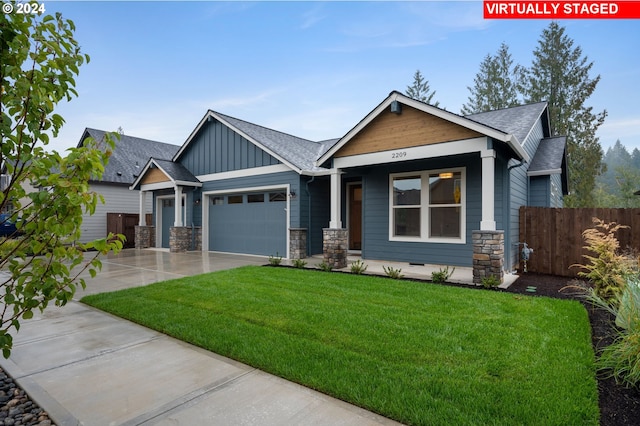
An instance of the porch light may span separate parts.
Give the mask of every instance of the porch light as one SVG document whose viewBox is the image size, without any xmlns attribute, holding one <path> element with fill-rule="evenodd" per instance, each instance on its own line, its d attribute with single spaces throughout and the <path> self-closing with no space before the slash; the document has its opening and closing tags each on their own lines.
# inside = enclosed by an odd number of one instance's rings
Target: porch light
<svg viewBox="0 0 640 426">
<path fill-rule="evenodd" d="M 444 173 L 439 173 L 439 178 L 444 179 L 449 179 L 453 178 L 453 173 L 451 172 L 442 172 Z"/>
</svg>

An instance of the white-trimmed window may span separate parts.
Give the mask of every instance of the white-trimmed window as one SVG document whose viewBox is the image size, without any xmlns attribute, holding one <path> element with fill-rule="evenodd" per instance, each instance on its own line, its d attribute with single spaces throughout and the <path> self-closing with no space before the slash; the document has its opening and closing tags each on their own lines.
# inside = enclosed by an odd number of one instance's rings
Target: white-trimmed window
<svg viewBox="0 0 640 426">
<path fill-rule="evenodd" d="M 397 241 L 417 241 L 465 243 L 465 168 L 453 169 L 439 170 L 394 174 L 390 175 L 390 220 L 389 239 Z"/>
</svg>

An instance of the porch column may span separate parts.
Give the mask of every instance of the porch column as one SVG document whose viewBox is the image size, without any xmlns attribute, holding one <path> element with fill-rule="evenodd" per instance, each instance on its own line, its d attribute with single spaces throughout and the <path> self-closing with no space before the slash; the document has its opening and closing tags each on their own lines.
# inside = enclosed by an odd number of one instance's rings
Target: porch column
<svg viewBox="0 0 640 426">
<path fill-rule="evenodd" d="M 146 191 L 144 191 L 140 190 L 139 195 L 139 226 L 146 226 L 146 210 L 145 212 L 146 204 Z"/>
<path fill-rule="evenodd" d="M 496 231 L 496 224 L 494 214 L 495 202 L 494 204 L 495 178 L 495 151 L 492 149 L 489 149 L 481 151 L 482 163 L 482 216 L 480 224 L 480 230 L 487 231 Z"/>
<path fill-rule="evenodd" d="M 330 187 L 331 193 L 331 207 L 330 211 L 331 215 L 330 219 L 329 228 L 336 229 L 342 228 L 342 223 L 340 219 L 341 215 L 341 173 L 342 173 L 340 169 L 334 168 L 331 172 L 331 183 Z"/>
<path fill-rule="evenodd" d="M 182 187 L 176 185 L 175 192 L 175 216 L 174 227 L 182 227 L 183 225 L 182 210 L 183 212 L 182 203 Z"/>
</svg>

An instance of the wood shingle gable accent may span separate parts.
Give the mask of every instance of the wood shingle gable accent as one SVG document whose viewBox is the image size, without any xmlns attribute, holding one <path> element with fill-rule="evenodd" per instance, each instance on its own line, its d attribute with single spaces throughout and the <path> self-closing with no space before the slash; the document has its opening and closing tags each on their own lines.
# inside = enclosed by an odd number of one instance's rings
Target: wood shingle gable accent
<svg viewBox="0 0 640 426">
<path fill-rule="evenodd" d="M 148 169 L 140 183 L 143 184 L 148 184 L 164 182 L 169 182 L 171 179 L 161 170 L 157 168 Z"/>
<path fill-rule="evenodd" d="M 480 133 L 438 117 L 405 105 L 400 115 L 387 110 L 377 116 L 345 145 L 335 153 L 335 158 L 421 146 L 482 137 Z"/>
</svg>

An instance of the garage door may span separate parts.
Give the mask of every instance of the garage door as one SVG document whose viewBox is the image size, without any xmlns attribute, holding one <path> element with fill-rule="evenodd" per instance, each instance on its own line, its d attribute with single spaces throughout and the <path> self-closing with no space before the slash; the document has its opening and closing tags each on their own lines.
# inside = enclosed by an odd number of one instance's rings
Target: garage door
<svg viewBox="0 0 640 426">
<path fill-rule="evenodd" d="M 227 194 L 219 196 L 210 196 L 209 217 L 209 249 L 215 251 L 273 256 L 279 255 L 286 258 L 287 225 L 286 217 L 286 191 L 271 191 L 267 192 L 236 194 Z"/>
</svg>

